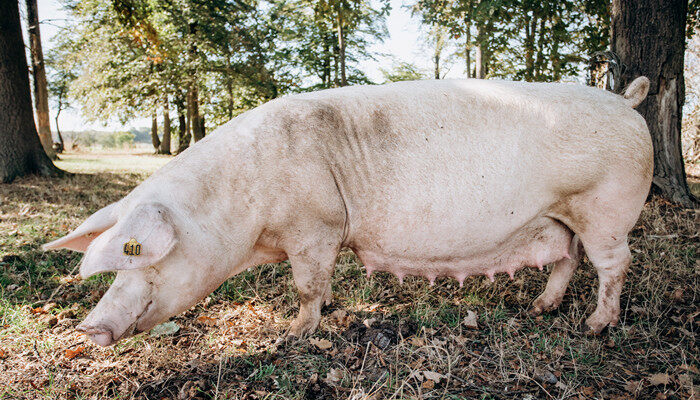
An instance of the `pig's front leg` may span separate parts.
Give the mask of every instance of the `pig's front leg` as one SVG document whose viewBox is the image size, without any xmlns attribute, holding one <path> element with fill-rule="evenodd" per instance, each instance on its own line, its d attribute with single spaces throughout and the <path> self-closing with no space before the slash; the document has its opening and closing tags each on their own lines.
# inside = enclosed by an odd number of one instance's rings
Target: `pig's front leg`
<svg viewBox="0 0 700 400">
<path fill-rule="evenodd" d="M 300 303 L 299 315 L 292 323 L 288 334 L 292 336 L 301 337 L 314 331 L 320 322 L 321 314 L 321 308 L 324 302 L 329 303 L 331 298 L 331 279 L 339 247 L 335 245 L 311 249 L 307 249 L 294 255 L 289 255 L 294 280 L 299 293 Z"/>
</svg>

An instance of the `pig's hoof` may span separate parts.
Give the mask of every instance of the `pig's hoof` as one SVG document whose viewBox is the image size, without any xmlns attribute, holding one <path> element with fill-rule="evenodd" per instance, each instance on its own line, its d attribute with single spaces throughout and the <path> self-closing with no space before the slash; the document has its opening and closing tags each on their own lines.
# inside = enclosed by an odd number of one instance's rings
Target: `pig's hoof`
<svg viewBox="0 0 700 400">
<path fill-rule="evenodd" d="M 293 321 L 288 332 L 287 331 L 287 336 L 290 336 L 298 338 L 302 338 L 314 332 L 318 325 L 319 321 L 315 321 L 309 320 L 302 321 L 297 319 Z"/>
<path fill-rule="evenodd" d="M 528 312 L 529 317 L 535 317 L 539 315 L 544 312 L 548 312 L 556 309 L 560 305 L 561 300 L 551 300 L 543 299 L 540 295 L 533 303 L 532 308 Z"/>
<path fill-rule="evenodd" d="M 606 327 L 613 327 L 617 326 L 618 322 L 618 317 L 610 315 L 606 315 L 602 313 L 598 313 L 594 312 L 586 321 L 583 329 L 586 334 L 593 335 L 597 335 L 601 334 Z"/>
</svg>

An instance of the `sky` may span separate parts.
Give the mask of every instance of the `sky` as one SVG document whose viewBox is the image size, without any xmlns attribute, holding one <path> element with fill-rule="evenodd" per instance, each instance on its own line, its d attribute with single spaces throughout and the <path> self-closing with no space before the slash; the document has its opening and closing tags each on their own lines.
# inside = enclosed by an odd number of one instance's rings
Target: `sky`
<svg viewBox="0 0 700 400">
<path fill-rule="evenodd" d="M 391 0 L 392 9 L 386 21 L 389 37 L 382 43 L 378 43 L 372 46 L 371 53 L 379 55 L 376 60 L 367 60 L 360 62 L 359 67 L 374 81 L 382 81 L 381 68 L 390 69 L 395 61 L 408 62 L 421 68 L 428 72 L 433 68 L 421 35 L 419 20 L 412 17 L 403 0 Z M 67 14 L 62 8 L 58 0 L 38 0 L 40 24 L 44 54 L 52 46 L 52 38 L 57 34 L 59 28 L 66 23 Z M 81 117 L 79 107 L 62 111 L 60 118 L 60 124 L 61 130 L 84 130 L 88 129 L 105 130 L 121 130 L 133 127 L 142 127 L 150 125 L 150 120 L 140 119 L 132 121 L 125 126 L 116 121 L 110 121 L 105 125 L 98 123 L 88 123 Z M 448 72 L 446 77 L 457 78 L 462 76 L 462 68 L 447 66 Z M 56 110 L 51 110 L 52 131 L 56 131 L 53 119 Z"/>
</svg>

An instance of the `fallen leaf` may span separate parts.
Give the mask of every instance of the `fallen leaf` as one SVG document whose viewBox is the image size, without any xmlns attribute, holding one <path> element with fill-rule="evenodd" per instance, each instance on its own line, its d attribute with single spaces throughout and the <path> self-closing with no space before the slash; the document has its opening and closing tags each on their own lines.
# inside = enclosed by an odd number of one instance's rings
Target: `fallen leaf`
<svg viewBox="0 0 700 400">
<path fill-rule="evenodd" d="M 421 357 L 410 364 L 409 363 L 410 368 L 415 370 L 421 367 L 423 363 L 424 361 L 425 363 L 425 358 Z"/>
<path fill-rule="evenodd" d="M 636 393 L 640 386 L 640 381 L 628 381 L 624 386 L 625 390 L 631 393 Z"/>
<path fill-rule="evenodd" d="M 428 379 L 421 384 L 421 387 L 424 389 L 430 390 L 434 388 L 435 386 L 435 382 L 431 380 Z"/>
<path fill-rule="evenodd" d="M 347 313 L 344 309 L 337 309 L 330 314 L 331 317 L 339 322 L 340 322 L 344 321 L 345 317 L 346 317 Z"/>
<path fill-rule="evenodd" d="M 425 344 L 426 344 L 424 339 L 416 336 L 414 336 L 410 338 L 409 337 L 408 342 L 414 346 L 419 347 L 425 346 Z"/>
<path fill-rule="evenodd" d="M 684 292 L 683 288 L 678 288 L 671 294 L 671 298 L 676 301 L 678 301 L 682 300 Z"/>
<path fill-rule="evenodd" d="M 350 323 L 353 317 L 346 312 L 348 311 L 341 309 L 336 309 L 338 310 L 333 311 L 330 316 L 333 320 L 335 320 L 337 324 L 341 325 L 346 326 Z"/>
<path fill-rule="evenodd" d="M 436 372 L 430 371 L 423 371 L 423 376 L 428 380 L 430 380 L 439 383 L 441 379 L 445 378 L 446 376 L 442 374 Z"/>
<path fill-rule="evenodd" d="M 595 392 L 595 389 L 591 386 L 585 386 L 587 387 L 582 387 L 580 392 L 585 396 L 583 397 L 589 398 L 593 396 Z"/>
<path fill-rule="evenodd" d="M 330 340 L 322 339 L 310 338 L 309 341 L 311 344 L 322 350 L 327 350 L 331 348 L 332 346 L 332 342 L 328 341 Z"/>
<path fill-rule="evenodd" d="M 326 378 L 322 380 L 327 384 L 332 385 L 338 382 L 342 379 L 343 375 L 342 370 L 340 369 L 331 368 L 327 374 Z"/>
<path fill-rule="evenodd" d="M 651 375 L 648 379 L 651 385 L 655 386 L 664 385 L 668 385 L 670 382 L 670 377 L 668 374 L 664 373 L 659 373 Z"/>
<path fill-rule="evenodd" d="M 0 349 L 0 359 L 6 359 L 8 357 L 8 353 L 3 349 Z"/>
<path fill-rule="evenodd" d="M 690 374 L 685 373 L 683 374 L 678 375 L 678 379 L 679 383 L 683 386 L 690 387 L 692 387 L 693 383 L 693 382 L 692 378 Z"/>
<path fill-rule="evenodd" d="M 178 332 L 180 328 L 175 322 L 171 321 L 170 322 L 166 322 L 158 325 L 151 329 L 150 334 L 152 336 L 165 336 L 172 335 Z"/>
<path fill-rule="evenodd" d="M 217 318 L 215 318 L 207 316 L 201 316 L 197 318 L 197 321 L 202 324 L 210 326 L 216 325 L 217 321 Z"/>
<path fill-rule="evenodd" d="M 79 346 L 74 349 L 66 349 L 65 352 L 65 356 L 70 360 L 74 359 L 75 358 L 83 353 L 85 349 L 84 346 Z"/>
<path fill-rule="evenodd" d="M 473 329 L 478 329 L 478 318 L 477 314 L 473 311 L 468 309 L 467 314 L 463 320 L 464 325 L 468 328 Z"/>
<path fill-rule="evenodd" d="M 467 343 L 468 339 L 468 338 L 461 335 L 457 336 L 454 336 L 453 338 L 457 344 L 461 345 L 465 345 Z"/>
</svg>

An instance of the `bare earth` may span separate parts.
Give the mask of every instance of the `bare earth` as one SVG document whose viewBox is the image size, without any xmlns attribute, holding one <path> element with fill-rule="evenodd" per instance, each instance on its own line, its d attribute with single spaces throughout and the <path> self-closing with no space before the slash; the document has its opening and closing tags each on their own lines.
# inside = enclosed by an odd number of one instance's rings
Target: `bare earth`
<svg viewBox="0 0 700 400">
<path fill-rule="evenodd" d="M 621 324 L 596 337 L 580 334 L 579 326 L 595 305 L 596 273 L 586 261 L 579 269 L 559 310 L 534 319 L 525 315 L 530 303 L 543 289 L 548 275 L 534 270 L 521 270 L 511 282 L 507 276 L 499 276 L 493 285 L 485 277 L 469 278 L 461 290 L 455 280 L 441 279 L 431 288 L 425 279 L 409 277 L 402 286 L 393 276 L 379 272 L 368 278 L 350 250 L 340 254 L 333 283 L 333 304 L 325 310 L 319 331 L 309 339 L 286 343 L 274 343 L 290 324 L 298 304 L 288 263 L 260 266 L 231 279 L 200 304 L 172 320 L 180 330 L 174 333 L 140 335 L 106 349 L 95 346 L 73 329 L 105 292 L 114 275 L 107 274 L 82 281 L 76 275 L 80 255 L 67 251 L 41 253 L 39 245 L 66 233 L 99 208 L 119 199 L 170 158 L 143 153 L 63 154 L 58 166 L 77 174 L 61 179 L 26 178 L 0 187 L 0 398 L 43 399 L 141 398 L 156 399 L 345 399 L 434 399 L 688 399 L 700 396 L 700 354 L 697 337 L 700 326 L 699 210 L 682 210 L 657 197 L 651 198 L 630 238 L 634 259 L 623 294 Z M 700 196 L 700 166 L 687 168 L 693 192 Z"/>
</svg>

